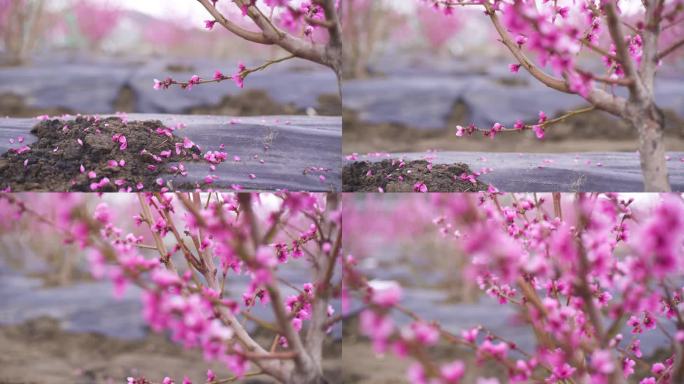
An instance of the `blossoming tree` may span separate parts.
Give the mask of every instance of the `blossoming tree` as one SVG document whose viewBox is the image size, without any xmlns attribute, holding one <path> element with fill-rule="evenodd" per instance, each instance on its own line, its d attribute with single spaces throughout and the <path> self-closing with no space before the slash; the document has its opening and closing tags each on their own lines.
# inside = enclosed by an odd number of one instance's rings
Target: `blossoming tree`
<svg viewBox="0 0 684 384">
<path fill-rule="evenodd" d="M 539 82 L 557 91 L 579 95 L 589 103 L 590 107 L 571 112 L 567 116 L 595 109 L 603 110 L 624 120 L 639 133 L 639 152 L 646 191 L 670 191 L 663 138 L 664 116 L 655 101 L 655 77 L 663 60 L 684 45 L 684 38 L 678 36 L 668 39 L 661 36 L 673 36 L 663 33 L 681 25 L 684 6 L 681 0 L 658 0 L 637 2 L 617 1 L 566 1 L 440 0 L 420 0 L 429 2 L 446 13 L 458 7 L 477 7 L 482 9 L 498 34 L 501 41 L 517 61 L 509 67 L 514 73 L 522 68 L 527 71 Z M 549 120 L 541 114 L 538 123 L 529 126 L 518 120 L 512 128 L 517 130 L 532 129 L 541 139 L 547 127 L 560 119 Z M 604 64 L 603 71 L 587 65 L 579 58 L 580 53 L 595 57 Z M 485 133 L 493 136 L 507 128 L 503 124 L 497 123 Z M 477 129 L 472 125 L 466 128 L 458 127 L 457 134 L 472 133 Z M 626 96 L 619 95 L 616 89 L 626 89 Z M 633 12 L 622 11 L 621 7 L 629 8 Z"/>
<path fill-rule="evenodd" d="M 451 12 L 451 9 L 447 8 L 444 13 L 428 4 L 419 4 L 417 11 L 417 17 L 420 23 L 420 29 L 434 52 L 437 53 L 463 28 L 463 22 L 458 15 Z"/>
<path fill-rule="evenodd" d="M 391 1 L 375 0 L 347 0 L 341 2 L 341 17 L 344 46 L 344 76 L 351 78 L 364 78 L 370 75 L 369 66 L 374 56 L 382 47 L 382 42 L 387 40 L 388 36 L 395 33 L 399 30 L 407 27 L 407 21 L 405 16 L 397 12 L 391 5 Z"/>
<path fill-rule="evenodd" d="M 90 49 L 99 49 L 103 41 L 115 30 L 122 15 L 121 9 L 108 3 L 95 3 L 88 1 L 82 0 L 75 3 L 73 8 L 80 33 L 87 39 L 88 44 Z"/>
<path fill-rule="evenodd" d="M 382 1 L 356 0 L 347 0 L 342 3 L 341 16 L 344 21 L 343 35 L 344 39 L 345 60 L 344 61 L 346 76 L 354 78 L 362 78 L 368 76 L 368 70 L 367 66 L 371 56 L 379 40 L 378 36 L 382 33 L 383 25 L 377 20 L 384 20 L 384 17 L 378 17 L 381 13 L 389 11 Z"/>
<path fill-rule="evenodd" d="M 227 16 L 219 7 L 228 0 L 197 0 L 212 16 L 204 22 L 207 29 L 212 30 L 217 23 L 238 37 L 257 44 L 277 46 L 288 52 L 288 56 L 269 61 L 255 68 L 248 68 L 241 63 L 233 75 L 225 75 L 218 69 L 212 78 L 203 79 L 197 74 L 187 81 L 178 81 L 169 77 L 161 81 L 155 79 L 155 89 L 165 89 L 175 85 L 190 89 L 195 85 L 232 79 L 241 88 L 245 78 L 251 73 L 262 70 L 271 65 L 296 57 L 308 60 L 325 66 L 334 71 L 339 80 L 342 69 L 342 33 L 338 13 L 339 1 L 331 0 L 309 0 L 298 2 L 287 0 L 234 0 L 233 4 L 241 10 L 241 14 L 251 20 L 254 28 L 247 28 L 239 21 Z M 321 38 L 321 30 L 326 31 Z"/>
<path fill-rule="evenodd" d="M 30 194 L 6 194 L 1 197 L 3 223 L 24 220 L 59 231 L 67 242 L 76 244 L 87 252 L 91 275 L 96 278 L 111 280 L 118 295 L 130 284 L 142 288 L 143 318 L 154 331 L 168 333 L 174 341 L 188 348 L 201 350 L 206 359 L 222 362 L 234 373 L 235 377 L 219 378 L 208 370 L 206 383 L 216 384 L 230 382 L 246 377 L 265 375 L 283 383 L 326 383 L 323 373 L 323 344 L 332 328 L 340 319 L 334 315 L 332 299 L 339 296 L 339 275 L 336 271 L 341 244 L 341 218 L 337 195 L 295 193 L 269 194 L 155 194 L 117 195 L 126 205 L 139 204 L 138 214 L 130 220 L 138 228 L 132 231 L 124 230 L 116 211 L 103 202 L 93 209 L 88 207 L 80 194 L 51 195 L 60 202 L 48 208 L 32 204 L 46 199 Z M 309 272 L 311 281 L 300 285 L 286 279 L 278 272 L 287 263 L 295 263 L 304 276 Z M 190 384 L 189 379 L 169 378 L 153 380 L 143 377 L 129 377 L 129 384 L 176 383 Z M 270 333 L 271 340 L 265 342 L 252 334 L 256 326 Z M 247 281 L 245 292 L 236 292 L 227 285 L 237 280 Z M 260 317 L 253 313 L 257 307 L 270 308 L 271 319 Z"/>
<path fill-rule="evenodd" d="M 681 383 L 684 379 L 684 330 L 681 281 L 684 276 L 684 203 L 679 195 L 643 195 L 636 201 L 616 195 L 560 195 L 443 194 L 430 197 L 410 196 L 410 200 L 419 200 L 436 212 L 434 238 L 457 245 L 466 261 L 461 277 L 504 306 L 512 307 L 517 314 L 514 321 L 530 330 L 535 346 L 530 351 L 482 326 L 461 326 L 462 332 L 454 331 L 460 324 L 440 324 L 402 304 L 402 288 L 398 283 L 369 280 L 357 267 L 357 258 L 345 257 L 343 301 L 353 298 L 362 303 L 359 330 L 371 340 L 376 353 L 389 353 L 412 360 L 407 374 L 412 383 L 461 383 L 470 368 L 461 359 L 437 358 L 429 351 L 439 343 L 445 343 L 470 352 L 476 361 L 499 364 L 510 383 Z M 642 339 L 654 340 L 654 332 L 666 335 L 659 354 L 647 357 L 641 350 Z M 345 247 L 364 240 L 364 234 L 351 235 L 345 228 Z M 399 200 L 395 209 L 400 210 L 407 202 Z M 356 203 L 345 199 L 345 206 Z M 400 326 L 399 317 L 407 320 Z M 382 218 L 369 218 L 380 223 Z"/>
<path fill-rule="evenodd" d="M 45 4 L 44 0 L 0 0 L 0 35 L 2 35 L 4 50 L 6 57 L 6 64 L 14 65 L 22 63 L 26 58 L 27 53 L 34 47 L 41 32 L 40 28 L 40 24 L 44 9 Z"/>
</svg>

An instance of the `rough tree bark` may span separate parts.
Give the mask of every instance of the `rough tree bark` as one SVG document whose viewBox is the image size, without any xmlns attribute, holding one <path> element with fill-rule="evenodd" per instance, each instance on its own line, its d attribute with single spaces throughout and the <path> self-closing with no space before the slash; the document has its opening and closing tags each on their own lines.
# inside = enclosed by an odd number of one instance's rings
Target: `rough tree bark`
<svg viewBox="0 0 684 384">
<path fill-rule="evenodd" d="M 678 383 L 684 382 L 684 343 L 675 343 L 675 366 L 673 369 L 673 382 Z M 680 322 L 677 326 L 678 330 L 682 330 L 684 325 Z"/>
<path fill-rule="evenodd" d="M 671 191 L 668 174 L 666 158 L 666 150 L 664 142 L 664 114 L 653 104 L 646 106 L 639 106 L 629 105 L 624 117 L 638 133 L 639 141 L 638 148 L 645 189 L 648 192 L 662 192 Z"/>
<path fill-rule="evenodd" d="M 664 116 L 655 103 L 654 90 L 655 77 L 659 61 L 666 55 L 684 44 L 684 40 L 674 44 L 670 47 L 658 53 L 658 40 L 661 28 L 663 5 L 663 0 L 646 1 L 645 27 L 641 33 L 643 42 L 641 63 L 638 69 L 632 60 L 625 41 L 625 33 L 615 3 L 611 1 L 605 3 L 605 16 L 611 39 L 615 45 L 615 58 L 621 65 L 625 74 L 625 78 L 613 83 L 627 86 L 630 96 L 626 99 L 595 87 L 584 98 L 597 108 L 621 118 L 627 122 L 638 132 L 639 140 L 638 146 L 645 192 L 671 192 L 665 155 L 664 132 Z M 493 7 L 487 2 L 483 4 L 503 43 L 523 67 L 540 82 L 553 89 L 567 93 L 575 93 L 570 90 L 566 79 L 554 77 L 544 72 L 525 56 L 522 50 L 501 23 Z"/>
<path fill-rule="evenodd" d="M 630 57 L 624 38 L 625 34 L 622 27 L 615 4 L 611 2 L 606 5 L 606 15 L 609 31 L 616 48 L 617 57 L 622 65 L 626 75 L 631 81 L 628 87 L 630 95 L 621 117 L 629 122 L 639 135 L 639 151 L 645 191 L 650 192 L 666 192 L 671 191 L 668 174 L 664 141 L 664 115 L 655 104 L 654 89 L 655 77 L 659 59 L 658 52 L 658 41 L 662 16 L 663 0 L 654 0 L 646 3 L 645 27 L 642 33 L 643 47 L 640 67 L 636 68 Z"/>
</svg>

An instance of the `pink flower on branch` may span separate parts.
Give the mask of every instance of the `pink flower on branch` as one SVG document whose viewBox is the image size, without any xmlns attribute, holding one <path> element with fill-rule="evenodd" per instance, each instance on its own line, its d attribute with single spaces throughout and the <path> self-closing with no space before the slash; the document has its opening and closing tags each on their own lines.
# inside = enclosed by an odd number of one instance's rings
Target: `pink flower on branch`
<svg viewBox="0 0 684 384">
<path fill-rule="evenodd" d="M 283 192 L 276 194 L 156 194 L 124 195 L 108 202 L 132 207 L 138 213 L 133 221 L 137 226 L 129 225 L 118 217 L 121 209 L 113 209 L 103 202 L 92 209 L 85 201 L 71 205 L 59 195 L 60 204 L 50 204 L 49 210 L 59 210 L 59 214 L 45 213 L 46 217 L 59 217 L 59 224 L 50 224 L 59 235 L 87 251 L 91 274 L 96 278 L 109 280 L 114 285 L 116 297 L 120 297 L 128 285 L 136 285 L 143 291 L 143 317 L 152 330 L 169 334 L 173 342 L 202 353 L 206 360 L 222 363 L 237 376 L 247 375 L 252 365 L 270 367 L 268 373 L 276 378 L 310 374 L 309 367 L 305 373 L 293 362 L 295 356 L 307 360 L 306 367 L 318 366 L 315 371 L 322 372 L 323 356 L 315 357 L 309 348 L 320 349 L 332 327 L 340 324 L 331 305 L 338 294 L 334 288 L 339 284 L 339 273 L 335 272 L 341 244 L 341 213 L 336 197 L 323 194 L 293 194 Z M 246 327 L 245 322 L 260 324 L 263 320 L 240 313 L 257 305 L 269 310 L 279 330 L 271 335 L 280 339 L 280 348 L 271 350 L 270 341 L 262 345 Z M 287 262 L 296 262 L 299 268 L 310 268 L 315 280 L 302 285 L 300 295 L 285 296 L 278 267 Z M 223 281 L 238 278 L 249 282 L 242 292 L 222 291 Z M 0 195 L 0 201 L 26 207 L 33 195 L 9 195 Z M 54 222 L 32 209 L 23 209 L 24 219 L 43 225 Z M 305 335 L 316 331 L 321 344 L 312 347 L 303 342 Z M 308 257 L 295 261 L 277 256 L 277 252 L 291 254 L 306 253 Z M 98 191 L 111 182 L 105 178 L 93 182 L 92 189 Z M 292 233 L 297 233 L 301 228 L 310 228 L 298 236 L 290 243 Z M 208 370 L 207 380 L 216 380 L 216 375 Z M 130 377 L 129 382 L 145 382 L 144 379 Z M 248 298 L 243 306 L 241 297 Z M 166 382 L 175 382 L 170 376 Z"/>
<path fill-rule="evenodd" d="M 584 377 L 598 383 L 611 383 L 614 377 L 628 377 L 635 382 L 652 382 L 652 378 L 666 377 L 677 382 L 672 368 L 684 359 L 668 342 L 658 344 L 664 351 L 664 360 L 654 357 L 647 369 L 635 369 L 637 361 L 644 361 L 641 338 L 651 332 L 669 334 L 681 316 L 681 289 L 674 283 L 684 275 L 680 261 L 684 253 L 684 203 L 677 195 L 644 195 L 641 202 L 616 194 L 548 195 L 484 193 L 478 195 L 466 194 L 440 195 L 426 200 L 415 194 L 402 196 L 383 208 L 381 214 L 369 204 L 371 197 L 345 200 L 349 214 L 344 220 L 352 226 L 345 235 L 348 247 L 355 250 L 360 244 L 368 255 L 390 243 L 401 248 L 406 225 L 393 225 L 394 214 L 402 218 L 406 211 L 413 211 L 415 226 L 423 213 L 427 216 L 425 227 L 416 228 L 423 238 L 444 245 L 430 248 L 447 251 L 435 257 L 457 258 L 455 265 L 461 265 L 461 273 L 451 277 L 475 288 L 518 313 L 512 319 L 517 327 L 526 327 L 535 338 L 536 349 L 524 350 L 514 342 L 505 339 L 495 330 L 477 326 L 453 334 L 450 325 L 431 320 L 429 314 L 412 311 L 415 302 L 401 303 L 400 288 L 386 282 L 377 282 L 358 270 L 354 258 L 345 267 L 345 279 L 351 292 L 358 292 L 365 305 L 360 331 L 370 338 L 377 353 L 392 353 L 411 360 L 407 377 L 425 382 L 459 382 L 467 368 L 445 356 L 432 354 L 431 349 L 443 342 L 462 346 L 480 362 L 490 361 L 503 366 L 509 382 L 526 382 L 537 376 L 547 382 L 577 381 Z M 377 287 L 392 287 L 386 301 L 378 299 Z M 633 334 L 626 338 L 620 331 L 625 328 L 610 325 L 624 322 Z M 578 344 L 585 349 L 579 356 L 569 352 Z M 373 247 L 363 240 L 373 233 Z M 653 349 L 653 338 L 649 335 L 649 349 Z M 409 325 L 401 326 L 406 318 L 410 319 Z M 424 356 L 442 356 L 429 359 Z"/>
<path fill-rule="evenodd" d="M 204 23 L 205 23 L 205 27 L 207 30 L 211 30 L 213 29 L 216 22 L 216 20 L 205 20 Z"/>
<path fill-rule="evenodd" d="M 629 11 L 621 11 L 617 1 L 605 1 L 598 4 L 583 2 L 539 2 L 528 0 L 504 2 L 500 1 L 447 2 L 440 0 L 427 0 L 418 2 L 420 7 L 432 5 L 434 9 L 451 12 L 455 8 L 474 7 L 482 10 L 503 44 L 516 61 L 508 67 L 513 74 L 524 68 L 538 82 L 559 92 L 575 94 L 583 98 L 591 107 L 582 109 L 582 114 L 597 108 L 618 117 L 645 137 L 654 130 L 660 133 L 640 142 L 639 152 L 642 170 L 647 191 L 671 191 L 667 169 L 662 134 L 664 127 L 662 120 L 651 117 L 643 119 L 636 116 L 652 116 L 652 110 L 658 109 L 652 88 L 664 58 L 680 50 L 684 45 L 681 35 L 670 42 L 664 42 L 670 35 L 660 32 L 677 27 L 678 19 L 674 16 L 681 13 L 681 5 L 678 1 L 668 3 L 644 2 L 637 4 Z M 597 63 L 604 63 L 607 72 L 587 69 L 598 67 L 586 65 L 593 59 Z M 526 126 L 534 130 L 537 137 L 543 138 L 546 126 Z M 626 113 L 627 105 L 640 104 L 638 113 Z M 614 88 L 625 88 L 627 96 L 621 96 Z M 568 115 L 576 115 L 577 110 Z"/>
<path fill-rule="evenodd" d="M 244 81 L 246 68 L 244 64 L 240 63 L 238 66 L 238 69 L 236 73 L 232 75 L 232 78 L 236 85 L 240 88 L 244 88 Z"/>
<path fill-rule="evenodd" d="M 338 14 L 340 3 L 336 0 L 323 0 L 319 2 L 304 1 L 296 7 L 289 1 L 271 0 L 265 1 L 265 7 L 270 7 L 271 11 L 263 9 L 264 5 L 254 0 L 236 2 L 236 5 L 240 8 L 242 16 L 251 20 L 251 25 L 246 26 L 235 20 L 237 15 L 225 14 L 218 8 L 216 0 L 198 0 L 212 18 L 204 21 L 204 29 L 213 30 L 217 22 L 238 37 L 256 44 L 279 46 L 290 54 L 284 58 L 269 61 L 262 65 L 251 70 L 241 66 L 236 74 L 231 77 L 238 87 L 243 88 L 245 78 L 250 72 L 262 70 L 271 65 L 296 57 L 308 60 L 330 68 L 339 78 L 342 68 L 342 32 Z M 195 85 L 210 82 L 192 78 L 189 82 L 179 82 L 170 78 L 163 81 L 155 80 L 154 89 L 167 89 L 171 84 L 190 89 Z M 227 78 L 223 76 L 215 76 L 214 81 L 221 81 Z"/>
</svg>

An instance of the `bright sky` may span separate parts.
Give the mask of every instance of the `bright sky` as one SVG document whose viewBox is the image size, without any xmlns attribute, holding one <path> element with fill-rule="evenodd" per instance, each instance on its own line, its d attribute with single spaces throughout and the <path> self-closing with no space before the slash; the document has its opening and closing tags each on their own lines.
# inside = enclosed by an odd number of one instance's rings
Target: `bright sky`
<svg viewBox="0 0 684 384">
<path fill-rule="evenodd" d="M 134 10 L 157 17 L 176 19 L 191 20 L 193 24 L 201 24 L 202 21 L 209 18 L 208 13 L 196 0 L 90 0 L 94 3 L 98 3 L 109 4 L 127 9 Z M 59 9 L 70 3 L 70 0 L 54 0 L 47 4 L 55 9 Z"/>
<path fill-rule="evenodd" d="M 398 10 L 407 13 L 412 11 L 419 2 L 421 0 L 385 0 L 386 3 L 389 4 Z M 625 12 L 632 13 L 642 8 L 641 7 L 640 0 L 624 0 L 620 2 L 620 8 Z M 574 0 L 565 0 L 566 3 L 574 3 Z M 538 0 L 540 3 L 542 1 Z"/>
<path fill-rule="evenodd" d="M 114 4 L 120 5 L 126 8 L 136 10 L 151 15 L 164 18 L 180 16 L 187 17 L 197 22 L 208 18 L 208 13 L 196 0 L 106 0 Z"/>
</svg>

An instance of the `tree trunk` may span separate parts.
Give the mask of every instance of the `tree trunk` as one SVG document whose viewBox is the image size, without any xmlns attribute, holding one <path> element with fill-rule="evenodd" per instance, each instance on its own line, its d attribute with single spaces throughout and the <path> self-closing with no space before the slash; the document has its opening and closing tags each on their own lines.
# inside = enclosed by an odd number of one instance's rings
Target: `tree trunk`
<svg viewBox="0 0 684 384">
<path fill-rule="evenodd" d="M 340 99 L 340 104 L 342 101 L 342 76 L 343 78 L 342 69 L 342 50 L 338 49 L 333 51 L 329 49 L 329 66 L 333 71 L 335 73 L 338 87 L 338 95 Z"/>
<path fill-rule="evenodd" d="M 335 221 L 321 223 L 323 233 L 327 233 L 331 242 L 336 244 L 330 255 L 323 255 L 318 261 L 315 277 L 316 296 L 311 304 L 311 318 L 310 323 L 305 333 L 304 343 L 307 356 L 304 364 L 295 367 L 287 384 L 328 384 L 328 380 L 324 377 L 322 365 L 323 357 L 323 350 L 326 333 L 325 324 L 328 317 L 327 312 L 330 298 L 332 294 L 331 279 L 333 275 L 335 263 L 340 251 L 339 246 L 341 242 L 341 230 Z M 331 213 L 337 210 L 340 204 L 340 198 L 337 194 L 331 193 L 327 195 L 326 212 Z"/>
<path fill-rule="evenodd" d="M 629 108 L 627 119 L 637 131 L 639 136 L 639 152 L 642 172 L 644 180 L 644 188 L 646 192 L 671 192 L 666 161 L 666 151 L 663 138 L 664 134 L 664 117 L 662 113 L 655 105 L 651 104 L 648 108 Z"/>
<path fill-rule="evenodd" d="M 274 379 L 279 383 L 284 384 L 329 384 L 329 381 L 324 377 L 321 360 L 316 361 L 307 354 L 302 360 L 300 365 L 293 360 L 279 361 L 274 360 L 266 362 L 267 366 L 261 366 L 266 375 Z"/>
<path fill-rule="evenodd" d="M 683 347 L 682 343 L 675 343 L 675 354 L 676 364 L 673 369 L 673 377 L 674 381 L 673 382 L 677 383 L 684 382 L 684 358 Z M 680 330 L 682 329 L 677 329 Z"/>
</svg>

